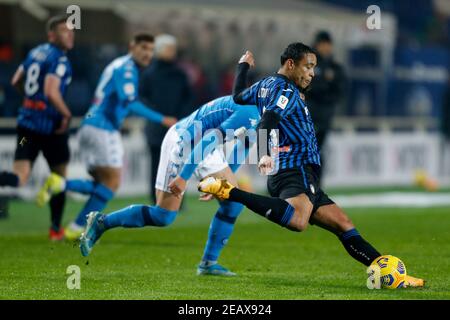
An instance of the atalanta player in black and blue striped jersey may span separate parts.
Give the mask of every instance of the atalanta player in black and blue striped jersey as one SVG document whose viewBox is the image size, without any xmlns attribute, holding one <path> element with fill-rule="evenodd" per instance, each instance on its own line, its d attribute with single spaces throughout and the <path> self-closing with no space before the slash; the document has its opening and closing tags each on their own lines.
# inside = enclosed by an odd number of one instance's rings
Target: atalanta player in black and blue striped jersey
<svg viewBox="0 0 450 320">
<path fill-rule="evenodd" d="M 271 197 L 262 196 L 240 190 L 225 180 L 211 177 L 202 180 L 198 187 L 199 191 L 215 195 L 220 199 L 242 203 L 256 213 L 288 229 L 299 232 L 304 231 L 309 224 L 314 224 L 333 233 L 338 237 L 349 254 L 358 261 L 368 266 L 381 255 L 375 248 L 362 238 L 347 215 L 326 195 L 319 185 L 320 157 L 313 125 L 303 94 L 308 88 L 314 76 L 314 70 L 317 60 L 314 50 L 300 42 L 290 44 L 281 55 L 281 66 L 277 73 L 261 80 L 246 89 L 246 75 L 249 68 L 254 62 L 252 53 L 248 51 L 240 60 L 233 93 L 234 101 L 239 104 L 256 105 L 261 115 L 258 144 L 260 160 L 258 166 L 261 172 L 268 175 L 267 187 Z M 424 280 L 407 276 L 406 286 L 423 286 Z"/>
<path fill-rule="evenodd" d="M 66 170 L 70 155 L 68 143 L 68 130 L 71 113 L 63 98 L 66 88 L 70 84 L 72 72 L 70 63 L 66 55 L 67 51 L 73 48 L 74 42 L 74 32 L 66 23 L 67 17 L 64 15 L 52 17 L 47 23 L 48 42 L 37 46 L 31 50 L 14 75 L 11 82 L 24 96 L 22 106 L 19 111 L 17 127 L 17 143 L 13 167 L 13 172 L 0 171 L 0 186 L 20 187 L 26 184 L 34 162 L 41 151 L 46 159 L 51 171 L 63 176 L 67 175 Z M 65 202 L 65 193 L 61 193 L 52 197 L 50 201 L 51 215 L 51 226 L 49 236 L 51 240 L 61 240 L 63 236 L 63 231 L 60 225 Z"/>
</svg>

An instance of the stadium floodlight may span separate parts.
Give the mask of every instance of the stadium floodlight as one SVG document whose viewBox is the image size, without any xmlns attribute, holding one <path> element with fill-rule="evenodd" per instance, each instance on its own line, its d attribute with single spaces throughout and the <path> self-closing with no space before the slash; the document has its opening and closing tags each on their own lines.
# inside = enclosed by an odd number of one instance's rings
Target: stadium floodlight
<svg viewBox="0 0 450 320">
<path fill-rule="evenodd" d="M 49 11 L 37 3 L 33 0 L 21 0 L 19 4 L 22 9 L 31 15 L 39 20 L 44 21 L 48 19 L 49 15 Z"/>
</svg>

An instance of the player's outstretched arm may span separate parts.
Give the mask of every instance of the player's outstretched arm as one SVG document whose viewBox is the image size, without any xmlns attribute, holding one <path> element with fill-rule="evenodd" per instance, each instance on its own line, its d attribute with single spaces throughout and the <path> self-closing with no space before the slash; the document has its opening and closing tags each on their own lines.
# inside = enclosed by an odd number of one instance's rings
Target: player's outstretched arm
<svg viewBox="0 0 450 320">
<path fill-rule="evenodd" d="M 128 105 L 128 107 L 131 111 L 137 115 L 147 119 L 147 120 L 158 123 L 162 124 L 163 126 L 170 127 L 176 123 L 177 119 L 173 117 L 170 117 L 164 116 L 160 113 L 146 106 L 141 102 L 137 100 L 135 100 Z"/>
</svg>

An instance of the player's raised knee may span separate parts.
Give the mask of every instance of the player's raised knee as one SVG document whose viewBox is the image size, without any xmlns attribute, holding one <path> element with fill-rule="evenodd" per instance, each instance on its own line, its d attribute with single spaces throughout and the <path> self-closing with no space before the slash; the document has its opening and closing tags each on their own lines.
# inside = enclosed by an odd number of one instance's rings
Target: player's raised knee
<svg viewBox="0 0 450 320">
<path fill-rule="evenodd" d="M 150 217 L 153 223 L 152 224 L 156 226 L 163 227 L 167 226 L 171 224 L 172 224 L 176 217 L 177 213 L 177 211 L 171 211 L 158 206 L 154 207 L 152 207 L 150 211 L 151 213 Z"/>
<path fill-rule="evenodd" d="M 305 231 L 308 226 L 308 222 L 301 219 L 301 216 L 298 212 L 294 212 L 296 213 L 292 216 L 291 220 L 287 226 L 287 228 L 293 231 L 300 232 Z"/>
</svg>

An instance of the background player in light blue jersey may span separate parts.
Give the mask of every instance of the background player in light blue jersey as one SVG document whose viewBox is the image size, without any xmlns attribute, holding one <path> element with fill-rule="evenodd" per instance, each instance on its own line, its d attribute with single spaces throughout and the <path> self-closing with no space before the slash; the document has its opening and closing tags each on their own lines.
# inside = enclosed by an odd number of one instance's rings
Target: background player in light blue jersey
<svg viewBox="0 0 450 320">
<path fill-rule="evenodd" d="M 28 182 L 32 166 L 41 151 L 49 166 L 50 170 L 62 176 L 66 176 L 66 169 L 70 156 L 68 141 L 68 130 L 71 113 L 63 98 L 65 92 L 71 81 L 72 70 L 66 52 L 74 47 L 74 31 L 66 25 L 66 15 L 51 17 L 46 24 L 48 42 L 37 46 L 31 50 L 12 78 L 11 84 L 19 90 L 24 96 L 23 102 L 19 112 L 17 123 L 17 143 L 14 157 L 13 172 L 0 171 L 0 186 L 18 187 L 23 186 Z M 51 218 L 51 225 L 48 237 L 52 240 L 61 240 L 64 235 L 63 228 L 60 228 L 61 221 L 65 203 L 65 193 L 60 193 L 50 198 Z"/>
<path fill-rule="evenodd" d="M 252 140 L 250 129 L 255 129 L 259 119 L 259 114 L 255 106 L 241 106 L 234 103 L 231 96 L 226 96 L 215 100 L 202 106 L 188 117 L 180 121 L 167 132 L 162 143 L 161 158 L 159 164 L 156 183 L 157 204 L 153 206 L 141 205 L 133 205 L 106 215 L 98 212 L 91 212 L 88 216 L 88 222 L 85 233 L 81 236 L 80 248 L 83 256 L 87 256 L 91 251 L 93 246 L 104 231 L 120 226 L 128 228 L 151 226 L 164 227 L 170 225 L 175 219 L 182 200 L 182 195 L 186 186 L 186 182 L 194 173 L 198 180 L 208 176 L 225 177 L 237 183 L 234 173 L 246 159 L 252 143 L 256 141 L 256 135 Z M 219 202 L 219 208 L 211 224 L 207 241 L 202 260 L 197 270 L 198 274 L 209 274 L 230 276 L 235 274 L 216 263 L 221 251 L 228 240 L 233 230 L 235 222 L 243 207 L 241 204 L 228 201 Z M 237 135 L 248 139 L 237 138 L 231 154 L 227 158 L 220 146 L 224 141 L 222 137 L 233 138 Z"/>
<path fill-rule="evenodd" d="M 118 188 L 120 184 L 123 162 L 123 147 L 119 130 L 125 118 L 130 114 L 137 115 L 169 127 L 176 123 L 176 119 L 172 117 L 165 117 L 161 114 L 152 110 L 139 101 L 137 92 L 140 69 L 149 65 L 153 54 L 154 40 L 153 36 L 146 34 L 138 34 L 132 40 L 129 47 L 129 53 L 112 61 L 103 71 L 96 89 L 93 103 L 82 123 L 78 133 L 82 154 L 88 169 L 94 180 L 85 179 L 64 181 L 61 177 L 55 174 L 50 175 L 37 197 L 38 203 L 43 205 L 49 198 L 51 193 L 57 193 L 63 191 L 72 191 L 90 195 L 89 199 L 75 220 L 65 229 L 65 235 L 68 240 L 75 240 L 80 236 L 86 223 L 86 215 L 92 211 L 103 210 Z"/>
</svg>

